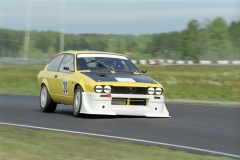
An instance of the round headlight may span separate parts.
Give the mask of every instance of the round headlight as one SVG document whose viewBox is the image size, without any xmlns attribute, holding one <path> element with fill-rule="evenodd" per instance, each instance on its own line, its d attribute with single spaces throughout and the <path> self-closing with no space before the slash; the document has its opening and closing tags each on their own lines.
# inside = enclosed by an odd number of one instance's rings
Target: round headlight
<svg viewBox="0 0 240 160">
<path fill-rule="evenodd" d="M 160 95 L 163 93 L 163 89 L 161 88 L 156 88 L 155 90 L 155 94 Z"/>
<path fill-rule="evenodd" d="M 150 87 L 149 89 L 148 87 L 148 94 L 153 95 L 154 93 L 154 88 Z"/>
<path fill-rule="evenodd" d="M 104 86 L 104 92 L 106 93 L 110 93 L 111 91 L 111 87 L 109 86 Z"/>
<path fill-rule="evenodd" d="M 95 86 L 94 90 L 95 90 L 96 93 L 101 93 L 103 91 L 103 87 L 101 86 Z"/>
</svg>

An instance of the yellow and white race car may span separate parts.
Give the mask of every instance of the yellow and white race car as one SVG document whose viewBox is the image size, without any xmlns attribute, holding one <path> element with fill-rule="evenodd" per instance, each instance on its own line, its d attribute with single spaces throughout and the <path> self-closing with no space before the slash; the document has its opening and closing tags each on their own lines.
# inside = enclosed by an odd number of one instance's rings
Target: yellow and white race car
<svg viewBox="0 0 240 160">
<path fill-rule="evenodd" d="M 77 118 L 82 114 L 116 115 L 146 116 L 147 117 L 170 117 L 164 102 L 163 88 L 161 84 L 150 78 L 141 74 L 146 72 L 146 70 L 140 72 L 136 66 L 128 59 L 124 55 L 113 53 L 94 51 L 67 51 L 60 53 L 41 70 L 37 76 L 39 88 L 41 89 L 40 94 L 40 107 L 43 112 L 54 112 L 58 104 L 73 105 L 73 113 Z"/>
</svg>

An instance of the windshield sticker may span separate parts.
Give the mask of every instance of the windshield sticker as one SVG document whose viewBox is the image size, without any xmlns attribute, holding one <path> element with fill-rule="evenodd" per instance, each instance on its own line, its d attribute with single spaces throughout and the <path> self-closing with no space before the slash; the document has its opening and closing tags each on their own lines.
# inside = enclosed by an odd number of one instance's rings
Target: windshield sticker
<svg viewBox="0 0 240 160">
<path fill-rule="evenodd" d="M 78 53 L 77 58 L 86 57 L 99 57 L 114 58 L 123 59 L 127 60 L 127 58 L 123 56 L 116 55 L 106 54 L 79 54 Z"/>
<path fill-rule="evenodd" d="M 62 85 L 63 94 L 68 94 L 68 81 L 67 80 L 63 80 Z"/>
<path fill-rule="evenodd" d="M 136 82 L 134 79 L 130 78 L 115 78 L 117 81 L 122 82 Z"/>
</svg>

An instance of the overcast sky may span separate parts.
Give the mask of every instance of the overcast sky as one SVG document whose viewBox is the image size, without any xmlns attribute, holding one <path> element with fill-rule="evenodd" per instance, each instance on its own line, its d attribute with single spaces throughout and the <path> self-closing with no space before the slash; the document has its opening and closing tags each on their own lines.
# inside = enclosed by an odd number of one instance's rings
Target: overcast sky
<svg viewBox="0 0 240 160">
<path fill-rule="evenodd" d="M 211 21 L 217 17 L 223 17 L 228 24 L 233 21 L 240 21 L 240 0 L 0 0 L 0 27 L 19 30 L 26 30 L 26 29 L 42 31 L 43 30 L 63 31 L 66 33 L 83 34 L 81 33 L 122 34 L 133 34 L 137 35 L 142 34 L 148 34 L 175 31 L 182 31 L 190 20 L 195 19 L 202 23 L 207 20 Z"/>
</svg>

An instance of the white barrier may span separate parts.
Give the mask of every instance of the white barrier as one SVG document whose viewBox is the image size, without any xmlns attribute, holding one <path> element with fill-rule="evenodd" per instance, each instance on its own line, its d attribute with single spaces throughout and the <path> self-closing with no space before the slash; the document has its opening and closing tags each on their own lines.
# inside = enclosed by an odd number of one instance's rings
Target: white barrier
<svg viewBox="0 0 240 160">
<path fill-rule="evenodd" d="M 181 61 L 180 60 L 176 61 L 176 64 L 185 64 L 185 61 Z"/>
<path fill-rule="evenodd" d="M 156 63 L 155 60 L 148 60 L 148 64 L 153 65 L 157 64 Z"/>
<path fill-rule="evenodd" d="M 201 60 L 200 59 L 199 64 L 212 64 L 212 61 Z"/>
<path fill-rule="evenodd" d="M 146 65 L 147 64 L 147 60 L 139 60 L 139 64 Z"/>
<path fill-rule="evenodd" d="M 217 64 L 223 64 L 224 65 L 229 64 L 229 61 L 225 60 L 221 60 L 217 61 Z"/>
<path fill-rule="evenodd" d="M 240 61 L 238 60 L 234 61 L 222 60 L 215 61 L 218 63 L 211 62 L 213 61 L 205 60 L 199 60 L 199 63 L 197 63 L 193 61 L 189 61 L 177 60 L 179 61 L 175 61 L 175 64 L 185 64 L 192 65 L 194 64 L 198 65 L 196 64 L 207 65 L 217 65 L 215 64 L 224 65 L 240 65 Z M 131 59 L 132 63 L 136 64 L 138 63 L 142 65 L 150 64 L 151 65 L 160 65 L 166 63 L 170 64 L 174 64 L 174 61 L 175 60 L 165 60 L 165 61 L 161 59 L 156 59 L 158 60 L 132 60 Z"/>
<path fill-rule="evenodd" d="M 137 60 L 132 60 L 130 61 L 134 64 L 137 64 Z"/>
<path fill-rule="evenodd" d="M 186 61 L 187 64 L 194 64 L 194 62 L 192 61 Z"/>
<path fill-rule="evenodd" d="M 235 65 L 240 65 L 240 61 L 232 61 L 231 63 Z"/>
<path fill-rule="evenodd" d="M 171 64 L 174 63 L 174 60 L 166 60 L 166 62 Z"/>
<path fill-rule="evenodd" d="M 165 60 L 161 59 L 158 59 L 158 60 L 160 63 L 161 64 L 165 63 Z"/>
</svg>

